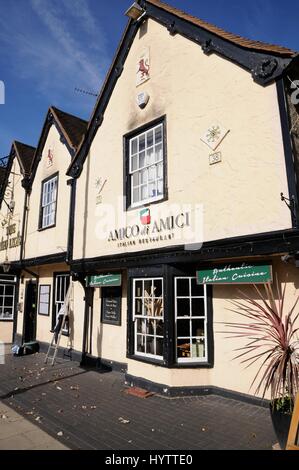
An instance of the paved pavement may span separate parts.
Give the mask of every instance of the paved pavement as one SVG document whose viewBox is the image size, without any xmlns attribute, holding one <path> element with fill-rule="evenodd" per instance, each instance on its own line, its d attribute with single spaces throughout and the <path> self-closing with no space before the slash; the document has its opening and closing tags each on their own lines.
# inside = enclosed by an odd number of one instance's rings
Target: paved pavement
<svg viewBox="0 0 299 470">
<path fill-rule="evenodd" d="M 6 406 L 4 403 L 0 402 L 0 450 L 69 450 L 61 443 L 42 430 L 37 426 L 33 424 L 27 419 L 17 413 L 11 408 Z"/>
<path fill-rule="evenodd" d="M 25 421 L 11 412 L 11 419 L 19 419 L 20 426 L 20 436 L 28 434 L 27 426 L 34 425 L 31 436 L 37 436 L 36 427 L 43 432 L 42 437 L 46 441 L 33 441 L 33 448 L 58 448 L 59 443 L 71 449 L 136 450 L 223 450 L 270 450 L 276 441 L 272 428 L 268 409 L 213 395 L 201 397 L 179 398 L 164 398 L 157 395 L 144 399 L 129 395 L 125 391 L 124 375 L 116 372 L 102 372 L 81 368 L 78 363 L 60 360 L 54 367 L 44 365 L 44 354 L 37 355 L 16 358 L 11 355 L 6 356 L 6 364 L 0 366 L 0 398 L 1 402 L 27 420 Z M 17 441 L 17 436 L 6 431 L 5 419 L 0 419 L 0 438 L 8 448 L 21 448 L 23 441 Z M 54 441 L 47 441 L 44 433 L 53 437 Z"/>
</svg>

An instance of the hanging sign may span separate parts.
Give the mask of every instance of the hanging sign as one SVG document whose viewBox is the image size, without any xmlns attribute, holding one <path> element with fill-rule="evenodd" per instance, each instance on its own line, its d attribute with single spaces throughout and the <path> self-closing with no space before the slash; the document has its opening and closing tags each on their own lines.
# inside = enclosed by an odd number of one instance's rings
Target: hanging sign
<svg viewBox="0 0 299 470">
<path fill-rule="evenodd" d="M 245 263 L 237 265 L 228 265 L 220 267 L 215 267 L 215 268 L 197 271 L 197 283 L 200 284 L 262 284 L 272 282 L 272 265 L 253 265 Z"/>
<path fill-rule="evenodd" d="M 87 278 L 87 285 L 90 287 L 96 287 L 113 286 L 118 287 L 116 286 L 121 286 L 122 282 L 121 274 L 114 274 L 112 275 L 101 275 L 91 276 Z"/>
</svg>

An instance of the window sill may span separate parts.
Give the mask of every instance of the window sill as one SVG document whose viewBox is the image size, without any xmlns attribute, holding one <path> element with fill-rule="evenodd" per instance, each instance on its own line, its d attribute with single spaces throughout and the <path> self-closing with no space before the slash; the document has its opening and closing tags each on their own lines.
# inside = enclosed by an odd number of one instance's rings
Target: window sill
<svg viewBox="0 0 299 470">
<path fill-rule="evenodd" d="M 38 229 L 38 232 L 42 232 L 49 229 L 56 227 L 56 224 L 53 224 L 53 225 L 42 228 L 44 227 L 42 227 Z"/>
<path fill-rule="evenodd" d="M 146 202 L 142 203 L 139 205 L 132 205 L 130 204 L 126 209 L 127 212 L 136 210 L 149 207 L 153 205 L 155 205 L 164 202 L 168 200 L 168 196 L 166 195 L 165 194 L 162 198 L 158 199 L 156 199 L 150 202 Z"/>
<path fill-rule="evenodd" d="M 205 363 L 195 363 L 197 362 L 189 363 L 182 363 L 180 364 L 176 363 L 169 365 L 166 364 L 165 361 L 136 355 L 135 354 L 133 355 L 127 355 L 127 358 L 131 360 L 157 366 L 164 368 L 171 369 L 210 369 L 214 368 L 214 364 L 210 363 L 211 362 Z"/>
</svg>

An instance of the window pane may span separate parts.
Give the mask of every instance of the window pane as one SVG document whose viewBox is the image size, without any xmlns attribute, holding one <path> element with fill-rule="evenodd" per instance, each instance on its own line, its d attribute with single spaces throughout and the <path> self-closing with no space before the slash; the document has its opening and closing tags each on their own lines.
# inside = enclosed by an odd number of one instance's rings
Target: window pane
<svg viewBox="0 0 299 470">
<path fill-rule="evenodd" d="M 4 303 L 5 307 L 12 307 L 13 305 L 13 297 L 11 296 L 8 297 L 7 295 L 5 298 L 4 296 Z"/>
<path fill-rule="evenodd" d="M 155 316 L 154 315 L 153 306 L 153 301 L 151 297 L 145 296 L 144 301 L 144 315 L 151 317 Z"/>
<path fill-rule="evenodd" d="M 180 337 L 190 337 L 190 320 L 178 320 L 177 323 L 177 336 Z"/>
<path fill-rule="evenodd" d="M 163 299 L 161 298 L 159 299 L 154 299 L 153 302 L 153 314 L 155 317 L 159 317 L 163 316 Z"/>
<path fill-rule="evenodd" d="M 158 144 L 160 145 L 156 146 L 155 151 L 155 161 L 157 162 L 162 160 L 163 158 L 163 151 L 162 144 Z"/>
<path fill-rule="evenodd" d="M 161 297 L 162 295 L 162 280 L 154 280 L 154 296 L 157 297 Z"/>
<path fill-rule="evenodd" d="M 139 202 L 140 198 L 140 193 L 139 188 L 135 188 L 137 189 L 133 189 L 133 203 L 138 202 Z"/>
<path fill-rule="evenodd" d="M 141 334 L 145 334 L 146 332 L 146 320 L 143 320 L 137 319 L 137 333 Z"/>
<path fill-rule="evenodd" d="M 142 287 L 143 289 L 143 282 L 141 281 L 136 281 L 135 286 L 135 297 L 142 297 L 143 292 Z"/>
<path fill-rule="evenodd" d="M 162 177 L 163 179 L 163 163 L 159 163 L 157 166 L 157 177 L 161 179 Z"/>
<path fill-rule="evenodd" d="M 177 296 L 180 297 L 189 297 L 190 295 L 190 289 L 189 278 L 185 278 L 187 279 L 177 279 Z"/>
<path fill-rule="evenodd" d="M 193 298 L 192 301 L 192 316 L 205 316 L 205 306 L 204 299 L 197 298 Z"/>
<path fill-rule="evenodd" d="M 140 183 L 139 184 L 140 179 L 140 175 L 137 171 L 137 173 L 134 173 L 133 178 L 133 186 L 135 187 L 139 185 Z"/>
<path fill-rule="evenodd" d="M 132 140 L 131 141 L 131 155 L 133 154 L 137 154 L 138 148 L 138 139 L 136 138 Z"/>
<path fill-rule="evenodd" d="M 179 317 L 188 316 L 189 318 L 190 314 L 190 300 L 188 299 L 177 299 L 177 316 Z"/>
<path fill-rule="evenodd" d="M 146 165 L 146 156 L 145 152 L 141 152 L 139 155 L 139 167 L 140 169 L 145 167 Z"/>
<path fill-rule="evenodd" d="M 139 152 L 143 151 L 144 149 L 145 151 L 145 134 L 144 134 L 140 136 L 139 139 Z"/>
<path fill-rule="evenodd" d="M 148 171 L 149 170 L 145 169 L 141 171 L 140 174 L 141 184 L 146 184 L 148 181 Z"/>
<path fill-rule="evenodd" d="M 148 354 L 155 355 L 155 338 L 153 337 L 147 336 L 146 339 L 146 353 Z"/>
<path fill-rule="evenodd" d="M 140 299 L 136 299 L 135 302 L 135 315 L 142 315 L 142 300 Z"/>
<path fill-rule="evenodd" d="M 156 355 L 159 356 L 163 356 L 163 338 L 156 338 Z"/>
<path fill-rule="evenodd" d="M 136 171 L 138 168 L 138 155 L 136 155 L 132 157 L 131 160 L 131 171 Z"/>
<path fill-rule="evenodd" d="M 147 147 L 149 147 L 153 146 L 154 135 L 153 130 L 149 130 L 151 131 L 147 132 Z"/>
<path fill-rule="evenodd" d="M 142 186 L 141 187 L 141 200 L 145 200 L 148 199 L 148 186 L 146 185 Z"/>
<path fill-rule="evenodd" d="M 154 164 L 155 162 L 155 153 L 154 148 L 150 148 L 152 149 L 147 150 L 147 164 L 148 166 Z"/>
<path fill-rule="evenodd" d="M 192 357 L 201 359 L 205 357 L 205 343 L 203 339 L 193 339 L 192 342 Z"/>
<path fill-rule="evenodd" d="M 137 335 L 137 352 L 145 353 L 145 337 L 140 335 Z"/>
<path fill-rule="evenodd" d="M 150 198 L 153 198 L 157 196 L 156 183 L 150 183 L 148 189 L 149 192 L 148 193 Z"/>
<path fill-rule="evenodd" d="M 156 144 L 161 142 L 162 140 L 162 125 L 158 127 L 155 130 L 155 142 Z"/>
<path fill-rule="evenodd" d="M 195 337 L 201 337 L 205 335 L 205 325 L 204 320 L 192 320 L 192 336 Z"/>
<path fill-rule="evenodd" d="M 8 295 L 13 296 L 14 294 L 14 286 L 10 285 L 6 285 L 5 288 L 5 295 Z"/>
<path fill-rule="evenodd" d="M 190 341 L 181 339 L 180 338 L 177 342 L 177 357 L 180 358 L 189 358 L 191 357 L 190 350 Z"/>
<path fill-rule="evenodd" d="M 149 335 L 155 335 L 155 321 L 153 320 L 147 320 L 147 328 L 146 333 Z"/>
<path fill-rule="evenodd" d="M 159 180 L 157 184 L 157 192 L 158 196 L 162 196 L 164 194 L 164 190 L 163 185 L 164 187 L 163 182 L 163 180 Z"/>
<path fill-rule="evenodd" d="M 191 280 L 192 296 L 204 296 L 204 286 L 202 285 L 198 285 L 196 280 L 195 278 Z"/>
<path fill-rule="evenodd" d="M 156 180 L 156 166 L 153 166 L 149 168 L 148 173 L 148 179 L 151 183 L 152 182 Z"/>
<path fill-rule="evenodd" d="M 160 320 L 156 322 L 156 335 L 158 336 L 162 336 L 163 338 L 164 334 L 164 324 L 163 320 Z"/>
<path fill-rule="evenodd" d="M 153 284 L 152 280 L 145 280 L 144 283 L 144 294 L 145 298 L 147 296 L 152 297 L 153 293 Z"/>
</svg>

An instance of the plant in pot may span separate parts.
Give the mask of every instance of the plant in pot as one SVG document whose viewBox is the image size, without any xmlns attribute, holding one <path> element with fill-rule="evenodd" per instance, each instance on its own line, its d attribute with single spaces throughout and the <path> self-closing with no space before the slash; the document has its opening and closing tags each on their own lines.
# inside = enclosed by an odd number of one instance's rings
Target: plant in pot
<svg viewBox="0 0 299 470">
<path fill-rule="evenodd" d="M 268 391 L 270 395 L 270 411 L 275 432 L 281 448 L 285 449 L 295 398 L 299 390 L 299 343 L 298 339 L 299 323 L 299 314 L 296 309 L 299 299 L 299 295 L 290 310 L 285 310 L 286 283 L 282 291 L 277 278 L 275 293 L 271 284 L 264 284 L 263 288 L 253 285 L 256 295 L 256 300 L 239 290 L 240 298 L 229 302 L 234 305 L 229 310 L 243 317 L 244 321 L 233 323 L 224 323 L 230 329 L 225 332 L 230 334 L 229 338 L 243 338 L 247 340 L 244 346 L 235 350 L 238 354 L 233 358 L 240 360 L 246 367 L 257 366 L 257 371 L 250 387 L 256 386 L 254 394 L 265 397 Z"/>
</svg>

